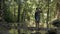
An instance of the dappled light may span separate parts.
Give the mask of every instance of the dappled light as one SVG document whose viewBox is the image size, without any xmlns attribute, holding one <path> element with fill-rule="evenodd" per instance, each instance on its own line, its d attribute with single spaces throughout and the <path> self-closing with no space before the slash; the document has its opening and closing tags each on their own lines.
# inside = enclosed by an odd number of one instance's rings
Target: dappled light
<svg viewBox="0 0 60 34">
<path fill-rule="evenodd" d="M 60 0 L 0 0 L 0 34 L 54 34 L 52 33 L 57 34 L 59 34 L 60 28 L 60 9 L 59 11 L 60 7 Z"/>
</svg>

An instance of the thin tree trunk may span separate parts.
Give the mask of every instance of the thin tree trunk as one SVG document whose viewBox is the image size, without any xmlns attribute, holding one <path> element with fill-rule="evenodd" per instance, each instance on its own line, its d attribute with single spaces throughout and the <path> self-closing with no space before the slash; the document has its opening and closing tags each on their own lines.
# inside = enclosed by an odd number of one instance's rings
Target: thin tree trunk
<svg viewBox="0 0 60 34">
<path fill-rule="evenodd" d="M 49 21 L 49 0 L 48 0 L 48 11 L 47 11 L 47 20 L 46 23 L 47 23 L 47 29 L 49 28 L 48 21 Z M 47 30 L 48 31 L 48 30 Z"/>
<path fill-rule="evenodd" d="M 4 4 L 5 6 L 5 0 L 0 0 L 0 20 L 3 21 L 4 21 L 3 16 L 4 18 L 4 12 L 5 8 Z"/>
<path fill-rule="evenodd" d="M 3 13 L 2 15 L 3 11 L 3 0 L 0 0 L 0 5 L 1 3 L 0 8 L 0 19 L 2 22 L 2 17 Z"/>
<path fill-rule="evenodd" d="M 18 4 L 18 21 L 17 19 L 18 25 L 18 34 L 20 34 L 20 4 Z"/>
<path fill-rule="evenodd" d="M 60 16 L 60 4 L 58 2 L 57 4 L 57 17 L 59 20 Z"/>
</svg>

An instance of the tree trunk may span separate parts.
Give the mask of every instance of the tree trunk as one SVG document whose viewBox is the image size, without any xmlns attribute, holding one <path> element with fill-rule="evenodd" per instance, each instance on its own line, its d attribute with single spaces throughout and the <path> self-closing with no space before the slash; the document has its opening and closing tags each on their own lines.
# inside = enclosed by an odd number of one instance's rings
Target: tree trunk
<svg viewBox="0 0 60 34">
<path fill-rule="evenodd" d="M 18 34 L 20 34 L 20 10 L 21 6 L 20 8 L 21 4 L 18 4 L 18 21 L 17 19 L 18 25 Z M 20 1 L 21 0 L 19 0 L 19 1 Z"/>
<path fill-rule="evenodd" d="M 48 26 L 49 18 L 49 0 L 47 1 L 48 5 L 47 17 L 46 24 L 47 22 L 47 30 L 48 32 L 49 24 Z"/>
<path fill-rule="evenodd" d="M 60 3 L 58 1 L 57 6 L 57 17 L 59 20 L 60 16 Z"/>
</svg>

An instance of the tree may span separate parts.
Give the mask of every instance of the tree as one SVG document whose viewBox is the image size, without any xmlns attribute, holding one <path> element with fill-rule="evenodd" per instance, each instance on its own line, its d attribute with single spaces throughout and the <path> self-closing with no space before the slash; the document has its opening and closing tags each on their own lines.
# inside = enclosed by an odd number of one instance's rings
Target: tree
<svg viewBox="0 0 60 34">
<path fill-rule="evenodd" d="M 57 4 L 57 17 L 59 20 L 60 16 L 60 14 L 59 16 L 60 12 L 60 3 L 58 1 Z"/>
</svg>

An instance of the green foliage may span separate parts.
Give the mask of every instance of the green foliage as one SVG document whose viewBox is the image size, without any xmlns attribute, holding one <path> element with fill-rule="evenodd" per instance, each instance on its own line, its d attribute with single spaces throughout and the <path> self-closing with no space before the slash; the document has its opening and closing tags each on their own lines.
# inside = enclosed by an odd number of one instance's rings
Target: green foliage
<svg viewBox="0 0 60 34">
<path fill-rule="evenodd" d="M 47 14 L 48 8 L 48 0 L 47 1 L 45 0 L 37 0 L 39 1 L 35 0 L 12 0 L 14 1 L 10 0 L 12 1 L 7 1 L 6 4 L 8 6 L 5 6 L 10 8 L 11 9 L 7 9 L 5 12 L 5 17 L 6 15 L 5 19 L 8 20 L 9 18 L 9 22 L 16 21 L 17 21 L 18 9 L 18 4 L 20 3 L 20 21 L 23 22 L 24 22 L 24 19 L 27 23 L 28 21 L 33 20 L 34 22 L 34 14 L 36 9 L 34 8 L 39 7 L 40 7 L 43 13 L 39 16 L 41 17 L 40 20 L 41 22 L 45 23 L 47 19 L 48 18 L 46 14 Z M 49 1 L 49 21 L 52 20 L 52 17 L 53 19 L 56 14 L 56 1 Z M 15 16 L 13 18 L 14 12 L 15 10 Z M 19 2 L 19 1 L 20 1 L 21 2 Z M 8 3 L 7 4 L 7 2 L 8 2 Z M 55 13 L 54 14 L 54 12 L 55 12 Z M 24 13 L 25 13 L 25 14 L 24 15 Z M 27 21 L 26 20 L 27 18 Z"/>
<path fill-rule="evenodd" d="M 16 23 L 18 15 L 18 5 L 20 5 L 20 23 L 24 25 L 27 25 L 25 24 L 30 25 L 29 23 L 32 23 L 32 20 L 34 22 L 35 21 L 34 17 L 36 8 L 37 7 L 41 8 L 42 12 L 40 15 L 41 19 L 40 17 L 40 22 L 44 24 L 45 23 L 46 23 L 47 18 L 50 18 L 49 19 L 50 22 L 53 18 L 56 18 L 53 16 L 56 16 L 56 1 L 55 0 L 51 1 L 49 1 L 49 17 L 48 17 L 47 17 L 48 5 L 48 0 L 37 0 L 39 1 L 35 0 L 6 0 L 5 2 L 6 6 L 5 4 L 4 17 L 5 21 L 10 22 L 15 22 Z M 14 13 L 15 13 L 15 14 L 14 15 Z M 32 26 L 33 26 L 33 25 L 32 24 Z"/>
<path fill-rule="evenodd" d="M 4 17 L 5 21 L 9 22 L 13 22 L 13 15 L 9 10 L 9 8 L 6 12 L 5 10 Z"/>
<path fill-rule="evenodd" d="M 8 2 L 7 4 L 5 3 L 4 19 L 5 19 L 5 21 L 7 21 L 7 22 L 14 22 L 14 20 L 15 18 L 14 18 L 14 15 L 12 10 L 13 10 L 12 4 L 11 4 L 12 1 L 11 0 L 10 1 L 5 1 Z M 8 3 L 10 3 L 8 4 Z M 9 5 L 10 4 L 10 5 Z M 12 8 L 11 7 L 12 7 Z"/>
</svg>

